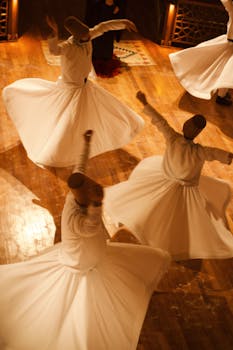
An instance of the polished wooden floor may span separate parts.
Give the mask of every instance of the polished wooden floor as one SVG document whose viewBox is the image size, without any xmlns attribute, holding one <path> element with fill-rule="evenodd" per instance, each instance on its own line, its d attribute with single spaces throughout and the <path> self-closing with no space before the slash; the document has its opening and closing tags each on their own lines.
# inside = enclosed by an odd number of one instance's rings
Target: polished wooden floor
<svg viewBox="0 0 233 350">
<path fill-rule="evenodd" d="M 226 260 L 196 260 L 177 263 L 173 263 L 161 282 L 159 291 L 153 294 L 139 340 L 138 350 L 213 350 L 233 350 L 233 259 Z M 11 263 L 24 260 L 60 240 L 60 219 L 65 196 L 67 192 L 66 180 L 72 169 L 59 168 L 43 169 L 35 165 L 28 159 L 14 126 L 8 116 L 0 98 L 0 257 L 0 264 Z M 135 97 L 136 91 L 142 89 L 149 97 L 150 102 L 156 106 L 174 128 L 179 131 L 184 120 L 196 113 L 203 113 L 206 117 L 209 124 L 197 140 L 206 145 L 214 146 L 233 151 L 233 107 L 222 107 L 216 104 L 214 100 L 206 101 L 195 98 L 185 92 L 175 77 L 169 62 L 168 54 L 179 49 L 168 47 L 162 47 L 144 39 L 145 45 L 157 64 L 150 66 L 125 67 L 118 76 L 108 79 L 98 78 L 98 83 L 141 114 L 141 106 Z M 142 114 L 146 122 L 144 130 L 128 145 L 121 149 L 103 154 L 89 161 L 88 174 L 106 186 L 125 180 L 138 162 L 145 157 L 155 154 L 163 154 L 166 145 L 161 134 L 152 126 L 148 117 Z M 1 89 L 8 84 L 20 78 L 37 77 L 56 81 L 61 68 L 48 65 L 43 56 L 39 40 L 34 36 L 26 34 L 16 42 L 0 44 L 0 63 Z M 205 164 L 204 173 L 230 181 L 233 188 L 233 165 L 229 166 L 214 162 Z M 227 214 L 230 226 L 233 227 L 233 198 L 227 210 Z"/>
</svg>

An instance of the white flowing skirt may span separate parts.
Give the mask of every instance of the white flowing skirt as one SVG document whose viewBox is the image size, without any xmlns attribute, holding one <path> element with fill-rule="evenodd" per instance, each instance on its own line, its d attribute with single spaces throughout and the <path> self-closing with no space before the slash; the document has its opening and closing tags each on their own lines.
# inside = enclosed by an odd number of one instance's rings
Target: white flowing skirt
<svg viewBox="0 0 233 350">
<path fill-rule="evenodd" d="M 163 249 L 169 252 L 174 260 L 201 258 L 228 258 L 233 257 L 233 237 L 228 228 L 225 211 L 231 195 L 230 187 L 226 182 L 209 177 L 201 176 L 199 186 L 185 186 L 171 179 L 165 178 L 162 168 L 162 156 L 152 156 L 141 161 L 132 172 L 128 180 L 105 189 L 104 210 L 114 224 L 121 222 L 131 230 L 143 244 Z"/>
<path fill-rule="evenodd" d="M 8 113 L 15 125 L 29 158 L 34 162 L 41 165 L 48 166 L 63 167 L 78 164 L 83 144 L 83 133 L 88 129 L 94 129 L 90 158 L 101 153 L 119 148 L 130 142 L 133 138 L 143 127 L 144 123 L 143 119 L 132 110 L 122 103 L 107 91 L 95 83 L 89 80 L 81 87 L 62 83 L 61 81 L 53 82 L 37 78 L 29 78 L 16 81 L 3 89 L 3 99 Z"/>
<path fill-rule="evenodd" d="M 169 254 L 158 249 L 136 245 L 116 243 L 108 243 L 107 248 L 107 254 L 97 266 L 87 272 L 80 272 L 75 269 L 61 264 L 59 258 L 61 242 L 47 252 L 25 262 L 0 266 L 0 346 L 1 350 L 120 350 L 135 350 L 152 292 L 156 287 L 163 274 L 167 270 L 170 260 Z"/>
<path fill-rule="evenodd" d="M 226 35 L 222 35 L 204 42 L 194 47 L 189 48 L 170 54 L 169 57 L 174 71 L 177 77 L 184 89 L 197 98 L 207 99 L 211 99 L 212 95 L 220 88 L 233 88 L 233 42 L 229 42 Z"/>
</svg>

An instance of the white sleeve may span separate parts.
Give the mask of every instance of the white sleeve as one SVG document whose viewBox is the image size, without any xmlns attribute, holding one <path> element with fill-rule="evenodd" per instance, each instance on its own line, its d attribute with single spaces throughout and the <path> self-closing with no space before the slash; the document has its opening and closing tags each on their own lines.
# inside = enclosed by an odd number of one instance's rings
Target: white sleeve
<svg viewBox="0 0 233 350">
<path fill-rule="evenodd" d="M 70 218 L 70 227 L 73 232 L 77 232 L 79 236 L 88 238 L 94 236 L 99 233 L 98 232 L 98 228 L 99 226 L 102 222 L 102 206 L 98 207 L 89 206 L 87 209 L 87 212 L 83 213 L 80 209 L 76 203 L 76 209 L 72 214 Z"/>
<path fill-rule="evenodd" d="M 152 118 L 152 125 L 153 123 L 162 134 L 163 132 L 164 137 L 167 139 L 171 139 L 171 137 L 176 136 L 178 133 L 172 128 L 164 117 L 154 108 L 149 104 L 147 104 L 144 108 L 144 110 L 143 110 L 145 113 L 146 114 Z"/>
<path fill-rule="evenodd" d="M 53 36 L 55 37 L 50 37 L 47 39 L 50 53 L 56 56 L 58 56 L 64 54 L 64 52 L 67 46 L 70 45 L 68 41 L 67 40 L 60 43 L 57 36 Z"/>
<path fill-rule="evenodd" d="M 210 147 L 206 147 L 200 146 L 201 152 L 204 152 L 204 156 L 205 160 L 210 161 L 218 160 L 219 161 L 222 163 L 230 165 L 232 161 L 231 154 L 230 152 L 218 148 Z"/>
<path fill-rule="evenodd" d="M 113 30 L 121 30 L 125 29 L 128 22 L 130 22 L 129 20 L 125 19 L 118 19 L 116 20 L 111 20 L 103 22 L 102 22 L 98 24 L 92 28 L 90 28 L 90 32 L 91 40 L 97 37 L 102 35 L 105 32 Z"/>
</svg>

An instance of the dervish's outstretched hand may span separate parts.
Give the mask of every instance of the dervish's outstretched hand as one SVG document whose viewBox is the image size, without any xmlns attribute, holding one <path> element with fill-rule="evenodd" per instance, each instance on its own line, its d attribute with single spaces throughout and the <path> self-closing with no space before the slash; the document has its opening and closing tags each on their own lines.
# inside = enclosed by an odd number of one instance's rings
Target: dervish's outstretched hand
<svg viewBox="0 0 233 350">
<path fill-rule="evenodd" d="M 58 35 L 58 26 L 54 18 L 55 17 L 53 17 L 46 15 L 46 21 L 48 25 L 53 31 L 55 35 Z"/>
<path fill-rule="evenodd" d="M 88 130 L 83 134 L 85 141 L 89 143 L 91 140 L 93 134 L 93 130 Z"/>
<path fill-rule="evenodd" d="M 135 24 L 131 21 L 127 19 L 125 21 L 126 26 L 125 29 L 131 32 L 134 31 L 132 32 L 137 32 L 137 29 Z"/>
<path fill-rule="evenodd" d="M 148 102 L 146 96 L 142 91 L 138 91 L 136 95 L 137 98 L 144 106 L 148 104 Z"/>
</svg>

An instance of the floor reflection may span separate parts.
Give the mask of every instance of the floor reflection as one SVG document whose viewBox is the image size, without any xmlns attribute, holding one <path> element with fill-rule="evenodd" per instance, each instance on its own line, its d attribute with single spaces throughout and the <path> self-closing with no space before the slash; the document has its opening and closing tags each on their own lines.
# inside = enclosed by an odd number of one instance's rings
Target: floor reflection
<svg viewBox="0 0 233 350">
<path fill-rule="evenodd" d="M 0 186 L 1 190 L 0 201 L 0 239 L 1 243 L 0 264 L 11 263 L 24 260 L 38 253 L 44 249 L 53 245 L 54 241 L 54 237 L 56 229 L 52 215 L 50 214 L 48 210 L 34 203 L 33 200 L 40 200 L 32 192 L 19 181 L 3 169 L 0 169 Z"/>
</svg>

